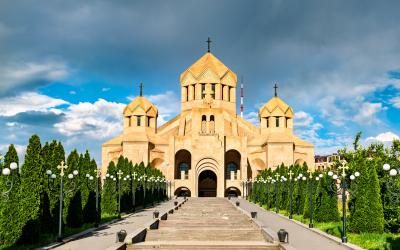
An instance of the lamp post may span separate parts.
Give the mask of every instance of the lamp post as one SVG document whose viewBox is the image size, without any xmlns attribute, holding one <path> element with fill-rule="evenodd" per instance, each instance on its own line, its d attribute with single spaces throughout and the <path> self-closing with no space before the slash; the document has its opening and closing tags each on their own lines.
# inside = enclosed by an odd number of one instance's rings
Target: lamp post
<svg viewBox="0 0 400 250">
<path fill-rule="evenodd" d="M 91 175 L 86 173 L 86 177 L 88 181 L 88 185 L 90 189 L 95 189 L 96 195 L 96 214 L 95 227 L 98 227 L 99 225 L 100 214 L 99 207 L 99 179 L 101 175 L 101 169 L 95 168 L 97 169 L 94 169 L 95 176 L 96 178 L 95 187 L 89 186 L 90 181 L 91 181 L 95 178 Z"/>
<path fill-rule="evenodd" d="M 74 186 L 68 190 L 64 187 L 64 177 L 65 173 L 63 172 L 69 167 L 63 163 L 65 161 L 61 161 L 60 165 L 56 168 L 60 170 L 60 172 L 59 177 L 60 175 L 59 198 L 59 224 L 57 241 L 60 242 L 62 241 L 62 221 L 64 192 L 68 191 L 71 192 L 75 189 L 75 182 L 73 182 Z M 47 169 L 46 173 L 52 180 L 56 179 L 56 174 L 52 173 L 52 171 Z M 68 174 L 68 179 L 72 179 L 79 174 L 78 170 L 73 170 L 72 174 Z"/>
<path fill-rule="evenodd" d="M 3 168 L 2 173 L 5 177 L 6 175 L 5 185 L 7 189 L 4 191 L 0 193 L 3 198 L 7 199 L 9 198 L 9 194 L 13 188 L 15 178 L 13 173 L 18 169 L 18 164 L 14 162 L 11 162 L 8 169 L 8 167 Z M 0 164 L 2 161 L 3 157 L 4 156 L 0 155 Z M 11 180 L 10 180 L 9 176 L 11 175 L 12 176 Z"/>
<path fill-rule="evenodd" d="M 288 174 L 289 174 L 289 187 L 290 203 L 290 210 L 289 219 L 290 219 L 294 218 L 292 216 L 293 211 L 292 213 L 292 191 L 293 187 L 292 182 L 292 177 L 294 173 L 290 170 Z"/>
<path fill-rule="evenodd" d="M 268 176 L 266 181 L 266 185 L 267 199 L 267 209 L 269 209 L 270 201 L 270 192 L 269 190 L 272 179 L 270 176 Z"/>
<path fill-rule="evenodd" d="M 118 177 L 118 218 L 121 218 L 121 177 L 123 173 L 121 170 L 117 170 L 119 171 L 116 173 Z"/>
<path fill-rule="evenodd" d="M 311 170 L 309 172 L 309 179 L 308 177 L 309 185 L 309 228 L 313 228 L 313 217 L 312 219 L 313 213 L 313 188 L 312 181 L 313 183 L 313 178 Z"/>
<path fill-rule="evenodd" d="M 147 176 L 145 173 L 142 177 L 141 175 L 142 179 L 142 181 L 143 193 L 144 191 L 143 196 L 143 208 L 145 208 L 146 204 L 146 186 Z"/>
<path fill-rule="evenodd" d="M 135 212 L 136 200 L 136 190 L 138 185 L 137 174 L 138 173 L 134 172 L 132 174 L 132 202 L 133 212 Z"/>
<path fill-rule="evenodd" d="M 274 184 L 275 182 L 275 205 L 276 213 L 279 213 L 278 197 L 278 187 L 279 179 L 280 175 L 277 173 L 275 175 L 276 180 L 275 178 L 273 181 Z"/>
<path fill-rule="evenodd" d="M 336 181 L 335 185 L 340 184 L 340 187 L 338 191 L 337 189 L 337 194 L 341 194 L 342 198 L 342 231 L 341 238 L 343 243 L 347 243 L 346 228 L 346 211 L 347 193 L 350 191 L 346 180 L 347 174 L 346 172 L 349 168 L 346 161 L 342 159 L 341 164 L 338 168 L 338 174 L 333 173 L 333 171 L 329 171 L 328 174 L 330 176 Z M 356 179 L 356 178 L 360 176 L 360 173 L 356 171 L 354 174 L 350 175 L 350 180 L 352 181 Z"/>
</svg>

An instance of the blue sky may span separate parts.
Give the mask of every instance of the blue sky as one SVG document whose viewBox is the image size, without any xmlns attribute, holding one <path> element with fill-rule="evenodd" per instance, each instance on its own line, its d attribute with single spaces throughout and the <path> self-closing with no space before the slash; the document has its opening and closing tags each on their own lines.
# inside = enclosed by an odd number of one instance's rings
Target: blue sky
<svg viewBox="0 0 400 250">
<path fill-rule="evenodd" d="M 57 139 L 62 141 L 67 151 L 76 148 L 81 151 L 88 149 L 100 163 L 101 144 L 121 132 L 123 107 L 138 93 L 139 82 L 144 82 L 144 93 L 160 110 L 160 124 L 179 113 L 179 74 L 206 52 L 206 40 L 209 35 L 213 41 L 212 52 L 239 76 L 243 76 L 245 81 L 245 118 L 257 123 L 257 109 L 273 96 L 273 82 L 279 82 L 279 94 L 295 111 L 295 130 L 298 135 L 315 144 L 317 154 L 333 153 L 339 148 L 350 144 L 357 131 L 363 131 L 363 144 L 378 141 L 388 144 L 400 134 L 400 30 L 399 1 L 378 2 L 374 1 L 235 1 L 0 1 L 0 132 L 0 152 L 5 153 L 8 144 L 14 143 L 22 156 L 30 134 L 38 133 L 43 140 Z"/>
</svg>

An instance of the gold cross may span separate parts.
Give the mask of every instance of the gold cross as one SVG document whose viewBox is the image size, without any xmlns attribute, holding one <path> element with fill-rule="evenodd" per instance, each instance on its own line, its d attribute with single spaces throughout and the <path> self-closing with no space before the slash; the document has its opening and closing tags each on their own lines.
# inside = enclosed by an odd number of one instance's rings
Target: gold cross
<svg viewBox="0 0 400 250">
<path fill-rule="evenodd" d="M 309 170 L 309 178 L 312 178 L 312 172 L 313 171 Z"/>
<path fill-rule="evenodd" d="M 345 171 L 349 169 L 349 167 L 348 167 L 346 162 L 344 161 L 343 161 L 341 166 L 338 167 L 338 169 L 342 171 L 342 177 L 345 177 L 346 175 Z"/>
<path fill-rule="evenodd" d="M 280 176 L 278 173 L 276 174 L 275 175 L 276 179 L 278 180 Z"/>
<path fill-rule="evenodd" d="M 120 169 L 117 173 L 119 179 L 121 179 L 121 176 L 123 173 Z"/>
<path fill-rule="evenodd" d="M 133 175 L 133 179 L 136 180 L 137 173 L 135 172 L 131 175 Z"/>
<path fill-rule="evenodd" d="M 66 169 L 69 167 L 66 165 L 64 165 L 64 161 L 61 161 L 60 165 L 56 167 L 58 168 L 56 169 L 60 169 L 61 173 L 60 171 L 60 175 L 61 177 L 64 176 L 64 169 Z"/>
<path fill-rule="evenodd" d="M 292 181 L 292 177 L 294 173 L 290 170 L 288 174 L 289 174 L 290 181 L 291 179 Z"/>
</svg>

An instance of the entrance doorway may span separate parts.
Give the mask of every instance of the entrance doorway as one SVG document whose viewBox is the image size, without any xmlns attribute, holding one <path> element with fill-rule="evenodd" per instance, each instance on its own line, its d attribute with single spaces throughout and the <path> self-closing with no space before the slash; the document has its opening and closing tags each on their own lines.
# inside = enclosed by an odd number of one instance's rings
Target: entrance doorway
<svg viewBox="0 0 400 250">
<path fill-rule="evenodd" d="M 198 184 L 198 188 L 199 192 L 198 193 L 198 197 L 216 197 L 217 185 L 217 177 L 215 173 L 213 171 L 209 170 L 204 170 L 206 171 L 201 172 L 199 176 Z"/>
</svg>

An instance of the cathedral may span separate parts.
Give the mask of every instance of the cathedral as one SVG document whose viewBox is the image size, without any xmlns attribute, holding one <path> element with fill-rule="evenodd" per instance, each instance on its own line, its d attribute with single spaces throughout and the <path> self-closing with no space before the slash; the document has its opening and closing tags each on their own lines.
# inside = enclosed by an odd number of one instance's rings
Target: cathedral
<svg viewBox="0 0 400 250">
<path fill-rule="evenodd" d="M 259 127 L 247 121 L 236 112 L 237 75 L 233 72 L 209 51 L 180 75 L 181 95 L 181 112 L 176 116 L 161 126 L 157 126 L 158 109 L 140 93 L 123 111 L 123 132 L 116 137 L 102 144 L 102 165 L 104 174 L 110 161 L 116 161 L 121 154 L 136 163 L 143 162 L 161 170 L 168 180 L 172 181 L 172 192 L 176 195 L 184 194 L 194 197 L 210 196 L 223 197 L 230 195 L 240 196 L 244 194 L 244 188 L 243 181 L 256 177 L 258 172 L 267 168 L 274 168 L 282 163 L 286 165 L 307 163 L 309 167 L 314 167 L 314 146 L 293 134 L 293 123 L 294 113 L 291 107 L 278 96 L 275 88 L 275 95 L 259 109 Z"/>
</svg>

